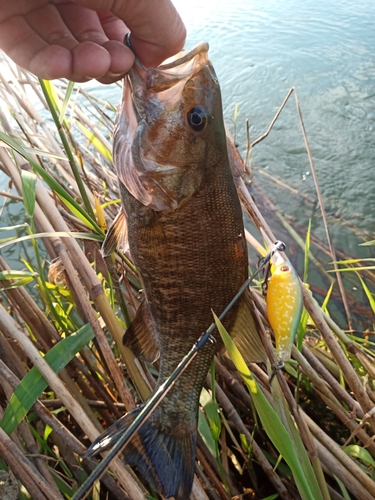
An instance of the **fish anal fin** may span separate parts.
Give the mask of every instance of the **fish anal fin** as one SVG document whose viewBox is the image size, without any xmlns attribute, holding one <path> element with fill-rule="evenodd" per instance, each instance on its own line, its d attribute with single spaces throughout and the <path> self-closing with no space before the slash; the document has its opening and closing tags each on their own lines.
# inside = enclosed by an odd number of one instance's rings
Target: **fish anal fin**
<svg viewBox="0 0 375 500">
<path fill-rule="evenodd" d="M 126 216 L 124 211 L 122 207 L 119 212 L 113 221 L 106 235 L 103 243 L 101 249 L 102 256 L 106 257 L 115 251 L 118 250 L 124 253 L 129 249 L 128 240 L 128 229 Z"/>
<path fill-rule="evenodd" d="M 147 302 L 144 299 L 143 301 L 138 309 L 134 318 L 123 336 L 123 344 L 130 348 L 134 352 L 135 356 L 144 361 L 153 362 L 159 357 L 159 349 L 157 343 L 157 336 Z"/>
<path fill-rule="evenodd" d="M 250 290 L 246 290 L 239 300 L 239 304 L 236 317 L 233 325 L 231 329 L 231 336 L 247 363 L 256 362 L 264 362 L 267 360 L 267 356 L 258 332 L 256 324 L 251 311 L 254 306 L 253 303 Z"/>
<path fill-rule="evenodd" d="M 167 416 L 164 412 L 161 405 L 142 426 L 123 450 L 123 459 L 126 464 L 136 467 L 145 479 L 150 482 L 157 491 L 166 498 L 174 497 L 175 500 L 186 500 L 190 497 L 194 476 L 196 448 L 196 429 L 192 422 L 186 421 L 181 417 L 178 422 L 169 422 L 170 425 L 166 425 Z M 142 405 L 127 414 L 106 430 L 90 447 L 86 453 L 87 458 L 94 456 L 113 447 L 125 430 L 134 420 L 138 416 L 144 405 Z"/>
</svg>

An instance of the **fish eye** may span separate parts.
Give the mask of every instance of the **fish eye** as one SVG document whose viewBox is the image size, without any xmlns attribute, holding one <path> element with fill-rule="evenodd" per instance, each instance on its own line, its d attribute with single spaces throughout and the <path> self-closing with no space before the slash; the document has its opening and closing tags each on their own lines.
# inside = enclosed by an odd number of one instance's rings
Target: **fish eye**
<svg viewBox="0 0 375 500">
<path fill-rule="evenodd" d="M 202 131 L 205 127 L 207 123 L 207 113 L 206 109 L 201 106 L 194 106 L 188 111 L 187 116 L 187 120 L 189 125 L 194 131 L 198 132 Z"/>
</svg>

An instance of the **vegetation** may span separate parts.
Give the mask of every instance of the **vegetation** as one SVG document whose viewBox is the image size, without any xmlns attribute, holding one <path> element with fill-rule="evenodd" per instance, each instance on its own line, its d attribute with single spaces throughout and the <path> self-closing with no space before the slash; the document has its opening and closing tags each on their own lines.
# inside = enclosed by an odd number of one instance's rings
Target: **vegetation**
<svg viewBox="0 0 375 500">
<path fill-rule="evenodd" d="M 32 76 L 9 63 L 0 77 L 0 91 L 4 105 L 0 109 L 0 168 L 9 178 L 9 191 L 0 193 L 6 200 L 1 210 L 11 222 L 14 207 L 24 206 L 24 222 L 1 227 L 0 250 L 0 498 L 5 499 L 71 499 L 96 464 L 81 458 L 87 446 L 107 427 L 147 397 L 155 384 L 157 366 L 141 364 L 122 343 L 122 335 L 139 305 L 139 279 L 129 256 L 119 254 L 103 261 L 99 249 L 107 227 L 119 209 L 117 181 L 111 162 L 111 141 L 115 108 L 67 82 L 37 82 Z M 375 391 L 374 344 L 369 331 L 357 336 L 343 331 L 328 314 L 327 306 L 335 279 L 330 276 L 326 300 L 320 308 L 306 284 L 303 288 L 305 308 L 290 362 L 270 380 L 270 367 L 276 365 L 260 281 L 254 284 L 255 315 L 270 359 L 270 366 L 246 366 L 217 318 L 217 324 L 233 361 L 215 359 L 202 392 L 199 420 L 198 458 L 192 500 L 289 499 L 371 499 L 375 497 Z M 158 495 L 116 457 L 101 481 L 95 482 L 90 499 L 158 499 Z M 372 266 L 343 257 L 334 271 L 360 272 L 369 311 L 375 313 Z M 271 241 L 276 240 L 239 175 L 235 176 L 240 198 L 254 225 Z M 305 252 L 305 282 L 309 263 L 318 264 L 327 278 L 327 266 L 311 256 L 310 245 L 314 238 L 308 229 L 302 237 L 289 229 Z M 248 233 L 248 242 L 260 256 L 266 252 L 261 243 Z M 332 244 L 326 249 L 331 261 L 337 261 Z M 247 167 L 251 161 L 250 142 L 248 138 Z M 346 291 L 341 287 L 341 300 L 345 301 Z"/>
</svg>

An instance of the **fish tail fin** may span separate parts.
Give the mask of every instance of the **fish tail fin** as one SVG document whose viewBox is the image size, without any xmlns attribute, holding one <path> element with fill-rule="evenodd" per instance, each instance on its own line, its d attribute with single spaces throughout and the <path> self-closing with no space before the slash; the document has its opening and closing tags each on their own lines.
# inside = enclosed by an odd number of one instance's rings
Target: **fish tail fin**
<svg viewBox="0 0 375 500">
<path fill-rule="evenodd" d="M 195 422 L 185 423 L 182 418 L 171 421 L 168 415 L 164 413 L 162 407 L 158 407 L 150 417 L 142 426 L 122 452 L 125 463 L 131 466 L 135 466 L 146 480 L 162 495 L 167 498 L 173 497 L 177 500 L 185 500 L 189 498 L 193 484 L 196 450 L 196 441 L 197 431 Z M 137 417 L 144 405 L 142 405 L 125 415 L 97 438 L 86 452 L 86 456 L 90 457 L 109 449 L 114 445 L 124 431 Z"/>
</svg>

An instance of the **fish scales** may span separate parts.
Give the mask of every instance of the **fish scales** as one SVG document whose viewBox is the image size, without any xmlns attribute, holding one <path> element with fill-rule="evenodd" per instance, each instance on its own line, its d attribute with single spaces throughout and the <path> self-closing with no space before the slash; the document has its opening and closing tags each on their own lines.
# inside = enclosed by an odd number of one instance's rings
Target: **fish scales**
<svg viewBox="0 0 375 500">
<path fill-rule="evenodd" d="M 125 86 L 123 105 L 119 115 L 114 147 L 116 166 L 119 177 L 122 204 L 126 215 L 130 252 L 141 278 L 143 289 L 142 304 L 133 323 L 126 332 L 124 340 L 139 356 L 147 359 L 150 343 L 156 343 L 151 352 L 160 351 L 160 366 L 158 386 L 166 380 L 199 337 L 213 321 L 212 310 L 219 315 L 236 293 L 248 276 L 248 260 L 241 208 L 228 159 L 227 142 L 222 115 L 220 90 L 214 71 L 207 57 L 208 44 L 202 44 L 190 52 L 177 56 L 175 62 L 165 64 L 155 70 L 133 69 Z M 222 347 L 220 336 L 215 332 L 216 344 L 206 344 L 124 451 L 124 462 L 136 466 L 144 477 L 165 497 L 186 500 L 191 492 L 194 473 L 199 398 L 202 386 L 213 357 Z M 229 332 L 250 348 L 249 360 L 262 361 L 261 346 L 249 309 L 241 298 L 222 321 Z M 107 430 L 90 448 L 88 454 L 95 454 L 111 446 L 140 411 L 136 408 Z M 129 105 L 130 83 L 132 92 L 136 125 Z M 242 331 L 233 331 L 241 324 Z"/>
</svg>

